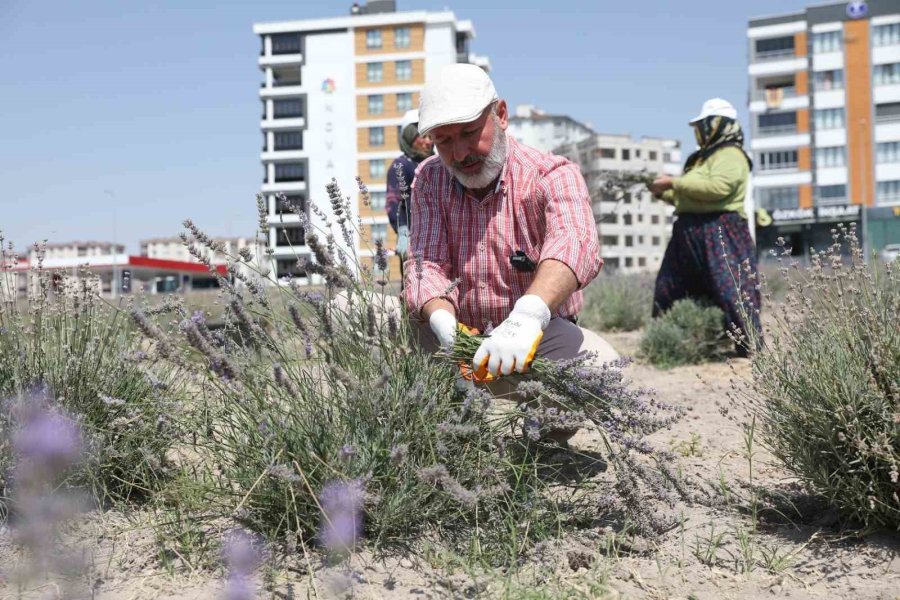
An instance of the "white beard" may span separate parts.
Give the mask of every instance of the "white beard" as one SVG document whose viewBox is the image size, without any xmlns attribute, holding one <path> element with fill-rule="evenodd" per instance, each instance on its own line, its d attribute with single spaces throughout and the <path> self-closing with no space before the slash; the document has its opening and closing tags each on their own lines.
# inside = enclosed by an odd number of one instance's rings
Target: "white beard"
<svg viewBox="0 0 900 600">
<path fill-rule="evenodd" d="M 497 179 L 501 172 L 505 163 L 507 155 L 507 137 L 505 131 L 495 122 L 495 134 L 489 154 L 483 158 L 481 171 L 474 174 L 466 174 L 451 166 L 447 167 L 450 172 L 465 188 L 475 190 L 484 189 Z"/>
</svg>

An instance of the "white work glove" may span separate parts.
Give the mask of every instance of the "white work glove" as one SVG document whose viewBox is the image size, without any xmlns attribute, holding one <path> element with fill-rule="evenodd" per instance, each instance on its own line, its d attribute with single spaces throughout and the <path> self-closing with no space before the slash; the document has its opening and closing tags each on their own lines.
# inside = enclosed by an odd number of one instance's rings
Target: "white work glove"
<svg viewBox="0 0 900 600">
<path fill-rule="evenodd" d="M 549 307 L 539 296 L 529 294 L 521 297 L 516 303 L 511 313 L 483 342 L 474 356 L 472 369 L 480 378 L 488 374 L 495 376 L 511 374 L 514 369 L 520 373 L 524 373 L 533 359 L 546 327 L 551 319 Z"/>
<path fill-rule="evenodd" d="M 457 320 L 455 316 L 445 309 L 437 309 L 430 315 L 429 322 L 431 329 L 436 336 L 441 349 L 446 350 L 452 348 L 454 343 L 457 330 Z"/>
</svg>

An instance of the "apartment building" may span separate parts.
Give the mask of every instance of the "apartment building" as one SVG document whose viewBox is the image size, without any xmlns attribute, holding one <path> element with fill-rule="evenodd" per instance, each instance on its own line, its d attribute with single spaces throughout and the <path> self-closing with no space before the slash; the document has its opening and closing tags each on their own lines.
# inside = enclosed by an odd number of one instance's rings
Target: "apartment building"
<svg viewBox="0 0 900 600">
<path fill-rule="evenodd" d="M 140 241 L 140 255 L 146 257 L 155 259 L 188 262 L 198 262 L 190 253 L 179 236 L 144 239 Z M 223 237 L 213 239 L 222 247 L 222 252 L 212 252 L 207 248 L 198 244 L 197 247 L 203 255 L 210 258 L 212 264 L 226 264 L 226 256 L 236 257 L 243 248 L 249 248 L 253 254 L 257 254 L 256 242 L 255 238 L 239 237 Z"/>
<path fill-rule="evenodd" d="M 783 237 L 797 255 L 808 254 L 810 248 L 822 249 L 832 243 L 831 230 L 839 222 L 856 222 L 862 230 L 863 210 L 867 221 L 868 248 L 877 249 L 889 242 L 900 242 L 900 221 L 896 207 L 900 205 L 900 3 L 895 0 L 872 0 L 868 2 L 846 2 L 811 6 L 801 12 L 754 19 L 748 23 L 750 146 L 755 164 L 754 191 L 756 205 L 769 211 L 774 224 L 757 229 L 758 246 L 764 251 L 772 247 L 778 237 Z"/>
<path fill-rule="evenodd" d="M 549 152 L 560 146 L 581 141 L 595 133 L 589 125 L 580 122 L 567 115 L 549 114 L 541 109 L 531 105 L 519 105 L 509 117 L 508 132 L 518 140 L 530 146 Z"/>
<path fill-rule="evenodd" d="M 605 268 L 625 273 L 652 272 L 658 270 L 671 235 L 673 210 L 671 206 L 653 198 L 644 185 L 636 185 L 623 193 L 610 193 L 604 185 L 611 175 L 622 173 L 641 173 L 652 175 L 663 173 L 674 175 L 681 173 L 681 157 L 680 142 L 676 140 L 647 137 L 635 140 L 629 135 L 595 134 L 579 142 L 557 147 L 554 152 L 568 158 L 579 165 L 590 189 Z"/>
<path fill-rule="evenodd" d="M 125 253 L 125 245 L 104 241 L 70 241 L 72 242 L 48 243 L 42 246 L 45 261 L 53 261 L 59 259 L 82 259 L 90 257 L 99 257 Z M 31 247 L 28 253 L 28 260 L 33 264 L 37 264 L 37 249 Z"/>
<path fill-rule="evenodd" d="M 418 107 L 419 95 L 427 76 L 454 62 L 469 62 L 489 70 L 489 61 L 470 52 L 470 43 L 476 34 L 470 21 L 457 19 L 453 12 L 397 11 L 393 0 L 374 0 L 365 5 L 353 4 L 347 17 L 256 24 L 252 31 L 261 38 L 261 51 L 258 62 L 265 76 L 259 92 L 262 111 L 262 190 L 267 202 L 270 246 L 275 276 L 307 278 L 296 258 L 310 255 L 296 209 L 306 213 L 313 226 L 322 226 L 321 220 L 308 209 L 308 198 L 327 211 L 326 185 L 335 178 L 345 195 L 351 195 L 352 220 L 362 219 L 361 233 L 353 241 L 356 252 L 371 264 L 375 239 L 381 239 L 389 249 L 397 243 L 385 214 L 386 172 L 400 152 L 398 142 L 399 126 L 405 111 Z M 370 191 L 370 203 L 365 206 L 354 186 L 358 174 Z M 391 276 L 398 276 L 399 266 L 394 259 L 390 265 Z M 278 193 L 286 195 L 288 202 L 276 202 Z"/>
</svg>

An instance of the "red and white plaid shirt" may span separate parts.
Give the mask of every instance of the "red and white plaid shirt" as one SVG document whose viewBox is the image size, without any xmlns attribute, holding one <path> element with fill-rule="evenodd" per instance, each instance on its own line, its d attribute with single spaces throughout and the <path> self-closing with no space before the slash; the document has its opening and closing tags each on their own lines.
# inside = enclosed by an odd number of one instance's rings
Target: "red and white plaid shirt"
<svg viewBox="0 0 900 600">
<path fill-rule="evenodd" d="M 509 315 L 515 303 L 531 285 L 536 272 L 520 272 L 511 266 L 510 257 L 520 249 L 536 264 L 548 259 L 555 259 L 567 265 L 576 276 L 580 288 L 559 307 L 554 316 L 573 316 L 584 306 L 582 289 L 595 278 L 603 263 L 587 187 L 578 167 L 566 159 L 526 146 L 509 137 L 507 157 L 497 188 L 482 200 L 476 199 L 451 175 L 437 156 L 425 160 L 417 171 L 411 198 L 411 257 L 406 264 L 405 300 L 412 314 L 419 315 L 423 305 L 435 298 L 442 297 L 454 304 L 459 322 L 484 330 L 488 325 L 497 326 Z M 451 283 L 457 279 L 460 284 L 450 291 Z"/>
</svg>

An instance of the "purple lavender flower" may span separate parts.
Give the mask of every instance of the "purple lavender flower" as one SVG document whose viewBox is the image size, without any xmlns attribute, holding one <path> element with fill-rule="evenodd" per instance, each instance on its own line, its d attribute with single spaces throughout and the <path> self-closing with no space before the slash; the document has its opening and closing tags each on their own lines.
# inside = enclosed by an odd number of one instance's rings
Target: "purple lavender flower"
<svg viewBox="0 0 900 600">
<path fill-rule="evenodd" d="M 77 461 L 81 453 L 81 432 L 73 420 L 48 411 L 37 411 L 28 417 L 24 426 L 15 437 L 14 447 L 22 459 L 57 474 Z"/>
<path fill-rule="evenodd" d="M 202 325 L 206 323 L 206 319 L 204 314 L 202 310 L 197 310 L 193 312 L 191 317 L 191 321 L 198 325 Z"/>
<path fill-rule="evenodd" d="M 330 550 L 337 551 L 344 551 L 353 547 L 363 534 L 364 483 L 358 479 L 350 481 L 333 481 L 325 485 L 319 496 L 319 503 L 323 512 L 320 540 L 323 545 Z"/>
<path fill-rule="evenodd" d="M 356 450 L 353 446 L 349 444 L 344 444 L 339 453 L 340 459 L 343 461 L 348 461 L 356 454 Z"/>
<path fill-rule="evenodd" d="M 222 551 L 223 559 L 228 570 L 228 578 L 226 583 L 225 596 L 226 600 L 251 600 L 256 597 L 256 586 L 252 579 L 255 571 L 262 561 L 261 543 L 258 539 L 241 529 L 236 529 L 231 532 L 225 540 Z"/>
</svg>

